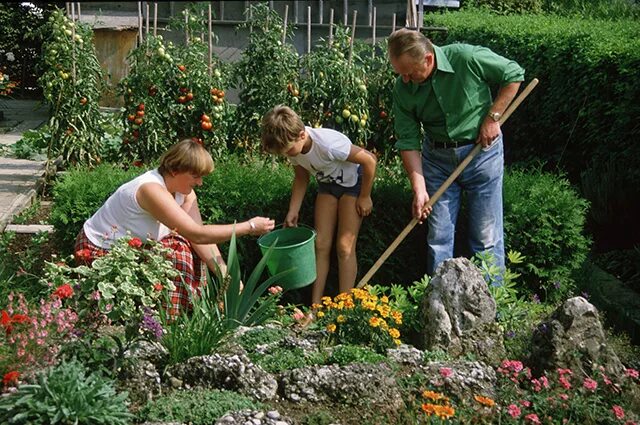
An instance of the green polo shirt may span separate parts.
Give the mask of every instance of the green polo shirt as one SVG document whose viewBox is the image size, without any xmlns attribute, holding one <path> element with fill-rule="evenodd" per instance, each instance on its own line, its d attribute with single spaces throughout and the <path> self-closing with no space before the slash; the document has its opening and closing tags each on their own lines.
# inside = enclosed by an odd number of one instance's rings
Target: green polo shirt
<svg viewBox="0 0 640 425">
<path fill-rule="evenodd" d="M 400 150 L 422 150 L 422 127 L 431 140 L 447 142 L 468 139 L 472 140 L 476 139 L 481 124 L 493 103 L 490 88 L 495 85 L 503 86 L 510 83 L 524 80 L 524 69 L 514 61 L 505 58 L 484 47 L 465 44 L 454 44 L 441 47 L 434 46 L 437 67 L 429 78 L 421 84 L 404 83 L 400 76 L 396 81 L 393 93 L 393 103 L 397 141 L 395 146 Z"/>
</svg>

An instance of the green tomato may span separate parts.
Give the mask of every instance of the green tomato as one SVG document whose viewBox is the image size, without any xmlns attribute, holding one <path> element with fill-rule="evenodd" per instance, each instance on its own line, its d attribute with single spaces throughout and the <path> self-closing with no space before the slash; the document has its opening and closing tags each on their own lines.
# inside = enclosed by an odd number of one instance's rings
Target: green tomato
<svg viewBox="0 0 640 425">
<path fill-rule="evenodd" d="M 357 115 L 353 114 L 352 116 L 351 114 L 351 119 L 354 123 L 358 123 L 359 121 L 359 117 Z"/>
<path fill-rule="evenodd" d="M 362 119 L 359 121 L 360 127 L 364 128 L 365 127 L 367 122 L 365 121 L 367 120 Z"/>
<path fill-rule="evenodd" d="M 351 117 L 351 113 L 348 109 L 344 109 L 342 112 L 342 117 L 346 119 L 347 117 L 348 119 L 350 115 Z"/>
<path fill-rule="evenodd" d="M 221 71 L 219 69 L 215 69 L 213 72 L 215 77 L 217 78 L 221 77 Z"/>
<path fill-rule="evenodd" d="M 358 86 L 359 90 L 364 91 L 368 90 L 367 89 L 366 85 L 362 84 L 359 84 Z"/>
<path fill-rule="evenodd" d="M 338 124 L 342 124 L 343 122 L 343 118 L 340 116 L 336 116 L 335 118 L 335 122 Z"/>
</svg>

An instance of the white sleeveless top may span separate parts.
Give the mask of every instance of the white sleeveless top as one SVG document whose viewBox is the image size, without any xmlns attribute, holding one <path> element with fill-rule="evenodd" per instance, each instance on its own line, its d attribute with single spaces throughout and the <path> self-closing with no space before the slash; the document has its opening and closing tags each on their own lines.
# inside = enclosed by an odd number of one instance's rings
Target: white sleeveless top
<svg viewBox="0 0 640 425">
<path fill-rule="evenodd" d="M 138 204 L 136 197 L 137 192 L 142 184 L 153 182 L 167 188 L 163 178 L 155 168 L 122 185 L 112 194 L 98 211 L 84 223 L 83 229 L 88 239 L 94 244 L 105 249 L 109 249 L 113 241 L 129 233 L 134 237 L 139 237 L 144 243 L 149 239 L 159 240 L 170 233 L 170 229 L 158 221 Z M 185 196 L 177 192 L 174 200 L 181 206 L 184 202 Z"/>
</svg>

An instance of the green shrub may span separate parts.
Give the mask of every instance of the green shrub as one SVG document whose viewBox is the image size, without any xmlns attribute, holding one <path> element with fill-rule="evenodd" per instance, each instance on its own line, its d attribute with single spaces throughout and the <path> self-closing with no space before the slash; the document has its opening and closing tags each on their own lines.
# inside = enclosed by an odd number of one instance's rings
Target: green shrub
<svg viewBox="0 0 640 425">
<path fill-rule="evenodd" d="M 230 411 L 246 409 L 258 410 L 262 408 L 261 404 L 254 402 L 249 398 L 234 392 L 202 389 L 193 389 L 188 391 L 177 391 L 167 395 L 161 396 L 149 403 L 139 412 L 138 417 L 141 421 L 173 422 L 188 423 L 195 425 L 210 425 Z"/>
<path fill-rule="evenodd" d="M 119 186 L 145 171 L 140 169 L 130 169 L 126 171 L 109 164 L 103 164 L 91 170 L 81 167 L 72 168 L 59 180 L 55 184 L 53 188 L 53 205 L 50 217 L 50 223 L 55 227 L 55 236 L 62 254 L 68 254 L 72 252 L 75 240 L 85 221 L 99 209 L 106 200 Z"/>
<path fill-rule="evenodd" d="M 282 340 L 285 336 L 289 334 L 288 330 L 281 328 L 254 328 L 241 335 L 238 339 L 239 344 L 246 350 L 250 352 L 255 350 L 258 346 L 262 345 L 271 344 Z"/>
<path fill-rule="evenodd" d="M 512 264 L 513 271 L 522 274 L 521 279 L 534 291 L 543 290 L 545 295 L 552 299 L 561 299 L 573 290 L 572 273 L 580 268 L 588 252 L 590 241 L 583 233 L 585 218 L 588 202 L 580 197 L 565 178 L 539 171 L 512 170 L 505 174 L 504 200 L 505 245 L 507 249 L 517 251 L 525 255 L 527 261 L 519 264 Z"/>
<path fill-rule="evenodd" d="M 306 356 L 303 349 L 298 347 L 278 347 L 265 354 L 259 353 L 250 353 L 249 357 L 252 361 L 260 366 L 269 373 L 276 374 L 289 370 L 313 365 L 324 364 L 327 358 L 321 353 L 313 353 Z"/>
<path fill-rule="evenodd" d="M 335 347 L 332 351 L 327 361 L 328 364 L 337 364 L 341 366 L 347 365 L 353 363 L 380 363 L 385 361 L 386 357 L 366 347 L 349 345 L 341 345 Z"/>
<path fill-rule="evenodd" d="M 8 424 L 28 424 L 32 425 L 57 423 L 70 424 L 128 424 L 133 417 L 127 410 L 126 393 L 117 394 L 111 381 L 106 379 L 95 373 L 86 374 L 84 366 L 74 361 L 69 363 L 64 362 L 56 367 L 38 375 L 36 383 L 19 385 L 17 391 L 0 398 L 0 422 Z"/>
</svg>

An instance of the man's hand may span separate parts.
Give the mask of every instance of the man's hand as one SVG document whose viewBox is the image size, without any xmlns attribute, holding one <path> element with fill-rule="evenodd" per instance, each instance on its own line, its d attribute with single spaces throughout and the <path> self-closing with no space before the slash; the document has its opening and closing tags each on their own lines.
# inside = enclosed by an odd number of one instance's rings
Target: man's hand
<svg viewBox="0 0 640 425">
<path fill-rule="evenodd" d="M 479 133 L 476 142 L 481 144 L 485 148 L 491 145 L 494 140 L 499 136 L 500 132 L 500 126 L 499 122 L 495 121 L 490 117 L 486 117 L 481 125 Z"/>
<path fill-rule="evenodd" d="M 412 214 L 415 219 L 422 223 L 432 211 L 431 207 L 425 209 L 425 207 L 430 198 L 428 194 L 425 190 L 424 192 L 415 193 L 414 196 L 412 206 Z"/>
</svg>

